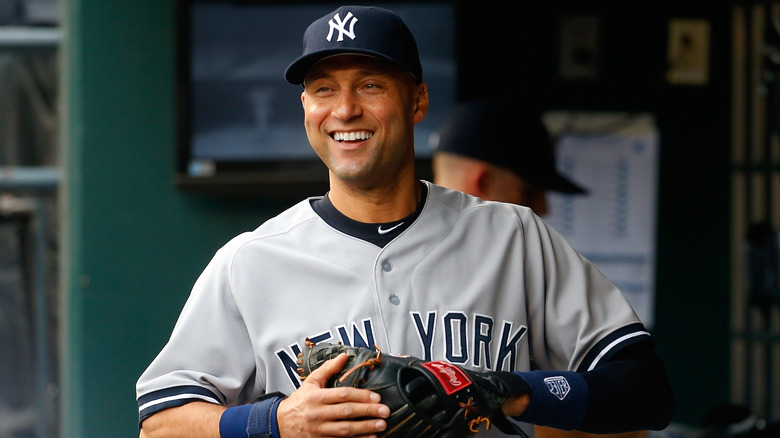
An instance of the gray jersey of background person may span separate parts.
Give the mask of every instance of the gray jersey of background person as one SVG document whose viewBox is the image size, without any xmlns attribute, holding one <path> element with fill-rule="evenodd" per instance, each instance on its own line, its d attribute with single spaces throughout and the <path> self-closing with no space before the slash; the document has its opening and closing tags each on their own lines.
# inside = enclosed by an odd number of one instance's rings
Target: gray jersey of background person
<svg viewBox="0 0 780 438">
<path fill-rule="evenodd" d="M 537 215 L 544 216 L 550 212 L 547 194 L 551 191 L 574 195 L 587 195 L 587 189 L 563 175 L 558 171 L 555 153 L 555 144 L 539 113 L 518 106 L 516 102 L 508 99 L 490 99 L 466 102 L 458 106 L 430 139 L 430 146 L 434 151 L 432 160 L 434 183 L 488 200 L 513 203 L 531 208 Z M 647 434 L 646 430 L 616 434 L 594 434 L 578 431 L 565 431 L 542 426 L 535 426 L 536 438 L 644 438 Z"/>
</svg>

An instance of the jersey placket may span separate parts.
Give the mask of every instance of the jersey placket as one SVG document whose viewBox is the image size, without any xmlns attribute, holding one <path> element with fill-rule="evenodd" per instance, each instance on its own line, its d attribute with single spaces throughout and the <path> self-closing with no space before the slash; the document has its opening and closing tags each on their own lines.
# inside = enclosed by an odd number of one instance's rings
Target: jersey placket
<svg viewBox="0 0 780 438">
<path fill-rule="evenodd" d="M 388 342 L 390 348 L 399 345 L 415 345 L 408 342 L 414 339 L 410 321 L 410 311 L 413 305 L 413 301 L 410 289 L 410 272 L 402 268 L 403 262 L 408 263 L 397 250 L 392 250 L 392 244 L 380 252 L 375 268 L 375 279 L 377 300 Z"/>
</svg>

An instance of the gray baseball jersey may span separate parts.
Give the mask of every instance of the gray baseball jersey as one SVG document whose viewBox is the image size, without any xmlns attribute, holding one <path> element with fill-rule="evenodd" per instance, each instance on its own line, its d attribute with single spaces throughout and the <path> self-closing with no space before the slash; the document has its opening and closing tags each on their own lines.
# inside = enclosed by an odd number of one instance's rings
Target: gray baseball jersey
<svg viewBox="0 0 780 438">
<path fill-rule="evenodd" d="M 247 404 L 262 394 L 278 391 L 289 394 L 300 385 L 295 359 L 306 339 L 378 348 L 387 353 L 413 355 L 424 359 L 445 360 L 476 370 L 530 371 L 533 365 L 543 369 L 586 371 L 626 345 L 650 337 L 618 288 L 527 207 L 487 201 L 427 183 L 427 196 L 418 218 L 383 248 L 328 226 L 306 199 L 250 232 L 237 236 L 219 250 L 198 279 L 167 344 L 137 382 L 137 392 L 141 419 L 163 409 L 197 399 L 226 405 Z"/>
</svg>

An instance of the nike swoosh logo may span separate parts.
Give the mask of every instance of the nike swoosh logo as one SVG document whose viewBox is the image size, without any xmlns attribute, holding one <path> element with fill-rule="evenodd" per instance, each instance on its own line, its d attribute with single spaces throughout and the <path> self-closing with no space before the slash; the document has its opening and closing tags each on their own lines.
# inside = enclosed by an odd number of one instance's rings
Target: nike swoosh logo
<svg viewBox="0 0 780 438">
<path fill-rule="evenodd" d="M 400 223 L 387 229 L 382 229 L 382 225 L 378 226 L 377 231 L 380 235 L 388 234 L 397 228 L 404 224 L 404 221 Z"/>
</svg>

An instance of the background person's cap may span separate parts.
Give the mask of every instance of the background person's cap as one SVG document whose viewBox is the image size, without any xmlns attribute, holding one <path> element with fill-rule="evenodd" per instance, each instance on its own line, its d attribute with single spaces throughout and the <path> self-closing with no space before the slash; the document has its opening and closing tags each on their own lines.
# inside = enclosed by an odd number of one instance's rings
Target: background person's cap
<svg viewBox="0 0 780 438">
<path fill-rule="evenodd" d="M 560 174 L 557 170 L 553 142 L 539 115 L 520 108 L 510 100 L 496 100 L 471 102 L 458 106 L 438 131 L 431 136 L 430 145 L 435 152 L 440 151 L 467 156 L 509 169 L 528 182 L 540 188 L 564 193 L 579 194 L 586 193 L 586 190 Z"/>
<path fill-rule="evenodd" d="M 313 22 L 304 33 L 303 42 L 303 54 L 288 66 L 285 72 L 285 79 L 291 84 L 302 84 L 309 69 L 317 62 L 323 58 L 339 54 L 351 53 L 369 55 L 387 61 L 401 69 L 410 72 L 419 84 L 422 80 L 422 69 L 415 40 L 411 32 L 398 15 L 388 9 L 366 6 L 341 6 L 336 10 Z"/>
</svg>

